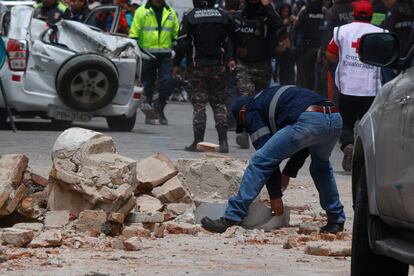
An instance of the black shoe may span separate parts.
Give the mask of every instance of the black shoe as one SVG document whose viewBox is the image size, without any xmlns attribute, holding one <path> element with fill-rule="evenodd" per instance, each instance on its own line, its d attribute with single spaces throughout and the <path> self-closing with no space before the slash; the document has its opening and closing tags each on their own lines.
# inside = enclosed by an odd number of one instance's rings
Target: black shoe
<svg viewBox="0 0 414 276">
<path fill-rule="evenodd" d="M 220 130 L 219 132 L 218 130 L 219 140 L 219 152 L 222 153 L 228 153 L 229 151 L 229 149 L 227 137 L 227 130 Z"/>
<path fill-rule="evenodd" d="M 163 117 L 161 117 L 159 121 L 161 125 L 168 125 L 168 121 L 167 118 Z"/>
<path fill-rule="evenodd" d="M 222 153 L 229 153 L 229 147 L 227 141 L 222 141 L 221 143 L 220 141 L 219 148 L 219 152 Z"/>
<path fill-rule="evenodd" d="M 224 233 L 229 227 L 237 225 L 241 225 L 241 222 L 234 221 L 227 219 L 223 217 L 219 218 L 220 219 L 213 220 L 208 217 L 204 217 L 201 221 L 202 227 L 211 232 L 222 233 Z"/>
<path fill-rule="evenodd" d="M 248 133 L 244 132 L 242 133 L 238 133 L 236 136 L 236 143 L 243 149 L 249 149 L 250 145 Z"/>
<path fill-rule="evenodd" d="M 320 228 L 320 232 L 323 233 L 328 233 L 335 234 L 344 230 L 344 223 L 327 223 L 326 225 Z"/>
<path fill-rule="evenodd" d="M 197 145 L 198 143 L 199 142 L 195 141 L 190 145 L 185 147 L 185 151 L 196 152 L 201 152 L 197 149 Z"/>
</svg>

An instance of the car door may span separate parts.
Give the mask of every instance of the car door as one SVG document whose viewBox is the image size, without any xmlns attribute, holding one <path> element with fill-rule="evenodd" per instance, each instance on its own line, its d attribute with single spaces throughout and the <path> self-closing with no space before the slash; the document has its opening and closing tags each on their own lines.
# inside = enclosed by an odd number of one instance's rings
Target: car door
<svg viewBox="0 0 414 276">
<path fill-rule="evenodd" d="M 403 84 L 404 80 L 400 76 L 393 83 L 387 99 L 379 110 L 379 118 L 377 126 L 377 131 L 375 136 L 376 168 L 376 180 L 377 204 L 381 214 L 390 217 L 401 220 L 405 220 L 407 216 L 404 208 L 401 185 L 401 171 L 402 161 L 401 157 L 404 153 L 403 141 L 404 121 L 403 111 L 405 104 L 404 100 L 407 96 L 407 89 Z"/>
<path fill-rule="evenodd" d="M 116 33 L 118 29 L 119 22 L 122 10 L 120 6 L 114 5 L 103 5 L 95 8 L 90 12 L 88 16 L 85 20 L 84 23 L 90 26 L 96 27 L 97 28 L 104 32 Z"/>
<path fill-rule="evenodd" d="M 398 175 L 398 185 L 400 186 L 401 194 L 403 201 L 405 211 L 407 215 L 407 221 L 414 224 L 414 158 L 413 160 L 414 154 L 414 67 L 412 67 L 403 74 L 404 81 L 400 84 L 402 85 L 407 94 L 402 100 L 403 108 L 403 121 L 402 146 L 402 153 L 400 157 L 400 169 Z"/>
</svg>

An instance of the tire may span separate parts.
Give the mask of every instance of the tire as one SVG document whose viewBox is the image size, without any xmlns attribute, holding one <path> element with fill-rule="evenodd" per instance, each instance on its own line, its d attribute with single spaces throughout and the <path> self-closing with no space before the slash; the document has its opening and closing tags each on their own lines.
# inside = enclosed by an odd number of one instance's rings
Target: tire
<svg viewBox="0 0 414 276">
<path fill-rule="evenodd" d="M 52 125 L 52 129 L 55 130 L 60 130 L 62 131 L 67 129 L 71 127 L 72 123 L 72 121 L 57 120 L 53 118 L 51 120 Z"/>
<path fill-rule="evenodd" d="M 115 65 L 109 59 L 96 54 L 88 53 L 86 54 L 78 55 L 71 58 L 62 65 L 58 72 L 56 82 L 57 92 L 59 96 L 66 105 L 80 111 L 94 111 L 104 107 L 110 103 L 117 93 L 118 87 L 118 74 Z"/>
<path fill-rule="evenodd" d="M 355 207 L 352 243 L 351 272 L 351 276 L 380 275 L 408 275 L 409 266 L 394 259 L 384 256 L 375 254 L 371 248 L 369 241 L 370 237 L 369 230 L 374 243 L 378 239 L 383 238 L 388 232 L 388 228 L 378 217 L 369 215 L 368 199 L 366 177 L 365 168 L 362 167 L 358 183 Z"/>
<path fill-rule="evenodd" d="M 7 112 L 5 108 L 0 108 L 0 129 L 6 129 L 7 127 L 7 119 L 8 117 Z"/>
<path fill-rule="evenodd" d="M 135 125 L 136 121 L 136 112 L 132 117 L 128 118 L 124 116 L 120 116 L 108 117 L 106 119 L 109 129 L 113 131 L 118 131 L 127 132 L 132 131 Z"/>
</svg>

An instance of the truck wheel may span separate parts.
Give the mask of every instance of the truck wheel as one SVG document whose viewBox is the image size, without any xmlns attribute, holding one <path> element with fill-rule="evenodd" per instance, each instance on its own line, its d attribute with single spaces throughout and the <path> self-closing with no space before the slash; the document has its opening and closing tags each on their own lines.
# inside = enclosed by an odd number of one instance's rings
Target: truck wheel
<svg viewBox="0 0 414 276">
<path fill-rule="evenodd" d="M 358 183 L 355 207 L 352 242 L 351 275 L 353 276 L 378 275 L 408 275 L 409 266 L 394 259 L 381 255 L 375 254 L 371 248 L 369 242 L 369 230 L 372 233 L 374 240 L 383 237 L 387 232 L 387 228 L 381 220 L 377 217 L 369 215 L 368 197 L 365 168 L 362 168 Z"/>
<path fill-rule="evenodd" d="M 106 119 L 108 126 L 110 130 L 115 131 L 127 132 L 132 131 L 135 125 L 136 119 L 136 112 L 132 117 L 128 118 L 124 116 L 120 116 L 108 117 Z"/>
<path fill-rule="evenodd" d="M 5 129 L 7 126 L 7 119 L 8 117 L 6 109 L 2 108 L 0 108 L 0 129 Z"/>
<path fill-rule="evenodd" d="M 118 87 L 118 73 L 114 64 L 108 59 L 99 55 L 90 53 L 86 53 L 72 57 L 62 65 L 58 72 L 56 82 L 58 94 L 64 103 L 73 108 L 82 111 L 94 111 L 104 107 L 110 103 L 117 93 Z"/>
</svg>

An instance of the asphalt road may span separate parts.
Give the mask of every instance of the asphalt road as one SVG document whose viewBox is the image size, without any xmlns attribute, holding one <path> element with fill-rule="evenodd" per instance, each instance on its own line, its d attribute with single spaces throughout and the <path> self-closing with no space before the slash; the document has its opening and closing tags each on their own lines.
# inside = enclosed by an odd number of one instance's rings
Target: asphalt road
<svg viewBox="0 0 414 276">
<path fill-rule="evenodd" d="M 96 118 L 89 122 L 84 124 L 75 124 L 72 126 L 86 128 L 112 136 L 116 143 L 117 147 L 119 153 L 138 160 L 146 157 L 156 152 L 163 152 L 173 160 L 184 158 L 197 158 L 201 154 L 187 152 L 183 150 L 185 146 L 190 144 L 193 138 L 192 123 L 192 108 L 190 104 L 186 103 L 182 103 L 172 102 L 166 106 L 166 113 L 169 120 L 169 126 L 154 125 L 145 125 L 143 113 L 139 112 L 135 127 L 132 132 L 111 132 L 108 128 L 105 119 L 101 118 Z M 51 165 L 51 150 L 56 139 L 60 135 L 61 131 L 52 129 L 51 121 L 39 119 L 16 119 L 17 133 L 14 133 L 10 130 L 0 130 L 0 154 L 13 153 L 22 153 L 28 156 L 30 161 L 30 165 L 34 170 L 46 176 Z M 240 149 L 235 142 L 235 132 L 229 132 L 229 140 L 230 152 L 228 155 L 238 158 L 249 159 L 254 151 L 253 149 L 245 150 Z M 214 126 L 213 115 L 210 108 L 207 114 L 208 120 L 205 141 L 214 143 L 218 143 L 217 133 Z M 340 178 L 350 179 L 348 175 L 344 175 L 340 166 L 341 156 L 340 151 L 336 147 L 332 157 L 334 168 Z M 309 177 L 308 169 L 302 169 L 301 175 L 305 177 Z"/>
</svg>

